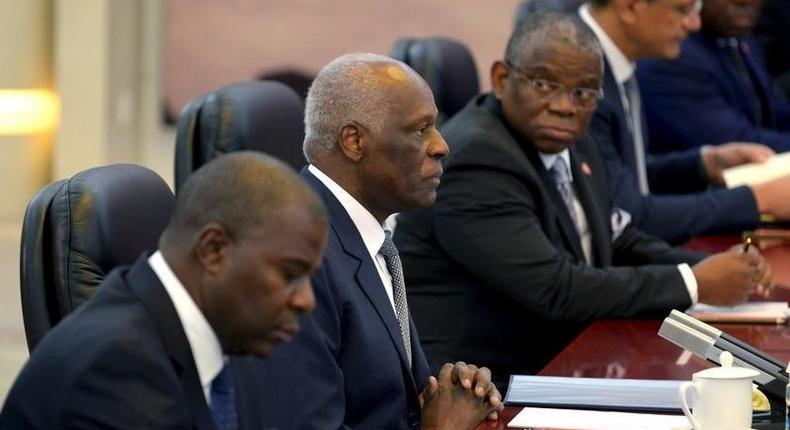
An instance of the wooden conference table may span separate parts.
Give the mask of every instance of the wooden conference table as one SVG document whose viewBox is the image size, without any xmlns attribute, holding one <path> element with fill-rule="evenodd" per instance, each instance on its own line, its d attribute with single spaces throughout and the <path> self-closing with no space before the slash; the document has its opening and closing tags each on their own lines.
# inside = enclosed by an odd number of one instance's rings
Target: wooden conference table
<svg viewBox="0 0 790 430">
<path fill-rule="evenodd" d="M 539 375 L 613 378 L 690 380 L 693 373 L 713 365 L 695 356 L 690 356 L 682 349 L 656 335 L 662 320 L 603 320 L 594 323 L 584 331 L 541 371 Z M 740 324 L 715 324 L 718 328 L 764 351 L 778 359 L 786 362 L 790 360 L 790 326 Z M 790 301 L 790 245 L 766 249 L 763 253 L 772 265 L 776 287 L 767 300 L 778 301 Z M 506 424 L 523 408 L 519 407 L 506 407 L 498 422 L 481 424 L 477 429 L 507 429 Z M 694 248 L 715 251 L 732 243 L 735 239 L 715 238 L 696 244 L 692 244 Z"/>
</svg>

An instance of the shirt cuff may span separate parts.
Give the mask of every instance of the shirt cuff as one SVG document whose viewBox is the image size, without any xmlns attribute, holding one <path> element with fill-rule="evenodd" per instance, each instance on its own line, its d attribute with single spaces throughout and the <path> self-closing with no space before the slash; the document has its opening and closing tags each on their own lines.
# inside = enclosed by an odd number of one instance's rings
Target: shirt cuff
<svg viewBox="0 0 790 430">
<path fill-rule="evenodd" d="M 683 263 L 677 266 L 683 279 L 685 285 L 688 291 L 691 301 L 691 306 L 697 305 L 698 299 L 698 286 L 697 281 L 691 268 L 688 264 Z"/>
</svg>

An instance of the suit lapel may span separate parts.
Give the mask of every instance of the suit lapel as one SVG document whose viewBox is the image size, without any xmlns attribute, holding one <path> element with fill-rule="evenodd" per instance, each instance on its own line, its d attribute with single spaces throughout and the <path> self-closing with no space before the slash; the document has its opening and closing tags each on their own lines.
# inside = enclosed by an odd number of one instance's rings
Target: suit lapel
<svg viewBox="0 0 790 430">
<path fill-rule="evenodd" d="M 400 332 L 400 327 L 391 304 L 374 263 L 371 258 L 358 230 L 345 209 L 326 186 L 305 168 L 301 171 L 303 178 L 318 192 L 326 206 L 330 217 L 330 226 L 346 253 L 358 262 L 356 277 L 358 285 L 377 313 L 382 323 L 386 328 L 390 338 L 399 355 L 401 363 L 416 389 Z M 415 334 L 415 328 L 410 324 L 411 332 Z"/>
<path fill-rule="evenodd" d="M 696 38 L 706 47 L 709 52 L 714 52 L 718 62 L 722 67 L 720 68 L 726 76 L 725 81 L 731 82 L 730 90 L 736 92 L 732 95 L 737 97 L 737 101 L 733 101 L 740 105 L 741 111 L 746 113 L 749 118 L 753 123 L 758 124 L 756 107 L 754 104 L 755 98 L 752 93 L 752 88 L 756 91 L 757 100 L 762 103 L 765 86 L 754 67 L 753 60 L 751 55 L 741 55 L 746 67 L 750 73 L 752 82 L 751 86 L 747 83 L 738 68 L 733 62 L 731 55 L 726 48 L 719 46 L 716 38 L 707 35 L 700 32 L 690 36 Z M 763 112 L 763 121 L 770 121 L 770 112 Z"/>
<path fill-rule="evenodd" d="M 753 86 L 757 97 L 762 106 L 762 124 L 757 124 L 766 127 L 775 127 L 776 122 L 773 107 L 769 96 L 773 84 L 767 75 L 763 73 L 764 69 L 758 66 L 756 62 L 754 51 L 758 47 L 750 40 L 745 39 L 742 43 L 744 52 L 743 58 L 752 77 Z"/>
<path fill-rule="evenodd" d="M 564 244 L 564 248 L 571 251 L 574 257 L 578 261 L 585 261 L 584 253 L 582 249 L 580 236 L 572 220 L 563 200 L 551 175 L 544 166 L 542 161 L 534 148 L 529 144 L 521 145 L 529 160 L 533 167 L 537 172 L 543 185 L 543 187 L 552 203 L 551 207 L 554 209 L 554 218 Z"/>
<path fill-rule="evenodd" d="M 572 148 L 570 149 L 571 166 L 577 197 L 584 210 L 586 219 L 591 233 L 592 249 L 592 265 L 600 267 L 608 262 L 611 249 L 607 210 L 602 206 L 603 202 L 593 188 L 590 178 L 595 173 L 590 170 L 589 166 L 585 169 L 581 168 L 582 163 L 587 163 L 585 156 Z"/>
<path fill-rule="evenodd" d="M 127 276 L 129 287 L 149 311 L 158 331 L 163 344 L 179 377 L 193 417 L 195 428 L 209 430 L 214 429 L 214 425 L 207 405 L 190 346 L 184 332 L 173 304 L 170 298 L 158 278 L 148 264 L 146 256 L 142 256 L 132 267 Z"/>
<path fill-rule="evenodd" d="M 629 168 L 636 172 L 636 157 L 634 153 L 634 145 L 632 136 L 627 121 L 628 117 L 623 104 L 619 86 L 616 81 L 610 66 L 606 60 L 604 60 L 605 64 L 603 83 L 603 89 L 605 96 L 603 103 L 607 104 L 614 114 L 606 120 L 617 122 L 617 131 L 621 138 L 612 140 L 620 154 L 620 159 L 626 161 Z M 643 120 L 643 126 L 645 125 Z"/>
</svg>

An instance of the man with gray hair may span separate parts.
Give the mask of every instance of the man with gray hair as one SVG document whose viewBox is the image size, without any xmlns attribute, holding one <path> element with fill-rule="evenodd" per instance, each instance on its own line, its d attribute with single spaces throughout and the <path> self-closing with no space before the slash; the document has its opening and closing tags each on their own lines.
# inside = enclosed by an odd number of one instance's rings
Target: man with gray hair
<svg viewBox="0 0 790 430">
<path fill-rule="evenodd" d="M 401 262 L 390 233 L 381 226 L 390 214 L 432 205 L 442 171 L 441 159 L 447 155 L 447 146 L 436 128 L 437 111 L 431 91 L 422 78 L 405 64 L 383 56 L 368 54 L 349 54 L 332 61 L 318 74 L 308 93 L 306 107 L 304 152 L 310 164 L 301 174 L 323 199 L 329 214 L 330 229 L 324 261 L 313 279 L 316 299 L 316 312 L 304 320 L 303 329 L 286 348 L 276 352 L 270 360 L 261 363 L 262 379 L 272 397 L 262 403 L 267 423 L 282 429 L 472 429 L 488 416 L 494 419 L 501 408 L 500 395 L 491 382 L 489 369 L 461 363 L 443 365 L 438 381 L 431 374 L 407 305 Z"/>
<path fill-rule="evenodd" d="M 601 318 L 660 317 L 674 308 L 685 309 L 698 301 L 726 305 L 743 302 L 759 283 L 771 283 L 765 264 L 755 249 L 743 254 L 740 249 L 707 257 L 675 248 L 630 226 L 627 213 L 612 206 L 606 185 L 607 177 L 605 162 L 585 132 L 602 95 L 602 51 L 591 31 L 577 17 L 558 14 L 538 14 L 528 17 L 511 35 L 504 59 L 495 62 L 490 70 L 493 92 L 476 97 L 443 127 L 452 152 L 445 162 L 445 174 L 434 206 L 400 215 L 396 235 L 409 287 L 408 297 L 431 365 L 462 357 L 486 363 L 504 385 L 509 374 L 536 373 L 592 321 Z"/>
</svg>

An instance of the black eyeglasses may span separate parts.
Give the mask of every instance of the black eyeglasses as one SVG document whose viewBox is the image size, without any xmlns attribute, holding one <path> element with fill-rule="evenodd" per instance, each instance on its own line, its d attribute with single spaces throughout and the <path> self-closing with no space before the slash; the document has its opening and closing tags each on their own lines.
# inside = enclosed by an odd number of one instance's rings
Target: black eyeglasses
<svg viewBox="0 0 790 430">
<path fill-rule="evenodd" d="M 529 90 L 538 98 L 545 101 L 553 100 L 554 98 L 567 91 L 566 87 L 561 83 L 550 80 L 530 77 L 523 71 L 513 66 L 509 61 L 505 61 L 506 66 L 513 71 L 520 81 L 524 82 Z M 575 106 L 581 110 L 589 111 L 597 109 L 597 103 L 605 97 L 602 89 L 596 89 L 581 87 L 572 87 L 569 92 L 570 97 Z"/>
</svg>

